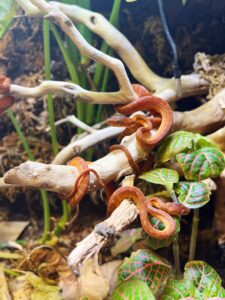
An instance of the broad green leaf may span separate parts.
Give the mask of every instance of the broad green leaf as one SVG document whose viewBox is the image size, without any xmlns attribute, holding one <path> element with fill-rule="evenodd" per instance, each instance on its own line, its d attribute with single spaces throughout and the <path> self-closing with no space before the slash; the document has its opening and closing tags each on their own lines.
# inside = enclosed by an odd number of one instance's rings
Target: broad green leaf
<svg viewBox="0 0 225 300">
<path fill-rule="evenodd" d="M 130 249 L 131 247 L 136 241 L 141 239 L 142 237 L 142 228 L 135 228 L 133 229 L 129 229 L 122 232 L 118 241 L 116 241 L 116 243 L 111 249 L 112 256 L 116 256 L 121 253 L 123 253 Z"/>
<path fill-rule="evenodd" d="M 195 134 L 194 137 L 194 146 L 193 150 L 196 150 L 207 147 L 215 148 L 219 150 L 219 147 L 213 142 L 209 139 L 199 134 Z"/>
<path fill-rule="evenodd" d="M 181 153 L 176 156 L 177 161 L 181 167 L 184 173 L 185 179 L 191 180 L 198 181 L 219 176 L 225 167 L 225 160 L 222 152 L 214 148 L 209 147 L 205 147 L 194 151 L 190 153 Z"/>
<path fill-rule="evenodd" d="M 138 280 L 130 280 L 122 282 L 119 286 L 116 287 L 112 294 L 111 300 L 135 300 L 139 299 L 146 300 L 155 300 L 155 298 L 148 286 L 144 281 Z"/>
<path fill-rule="evenodd" d="M 160 240 L 150 236 L 143 231 L 143 232 L 142 236 L 145 243 L 146 248 L 151 248 L 154 250 L 155 250 L 169 246 L 173 241 L 175 236 L 175 235 L 163 240 Z M 155 218 L 151 218 L 150 222 L 156 228 L 160 230 L 163 230 L 165 227 L 166 226 Z M 177 234 L 180 230 L 180 225 L 179 218 L 175 218 L 176 224 L 176 232 Z"/>
<path fill-rule="evenodd" d="M 191 261 L 193 262 L 188 262 L 185 266 L 184 278 L 181 280 L 177 280 L 169 278 L 165 286 L 161 300 L 178 300 L 187 298 L 190 299 L 207 299 L 215 297 L 219 299 L 220 296 L 223 300 L 225 296 L 225 290 L 221 286 L 222 281 L 220 277 L 217 273 L 211 266 L 206 263 L 202 261 Z"/>
<path fill-rule="evenodd" d="M 138 177 L 151 183 L 158 184 L 160 184 L 164 186 L 169 190 L 172 190 L 173 186 L 173 184 L 178 182 L 179 180 L 179 175 L 177 171 L 165 168 L 158 168 L 151 171 L 143 173 Z"/>
<path fill-rule="evenodd" d="M 194 145 L 194 140 L 195 134 L 190 132 L 182 131 L 178 131 L 170 135 L 164 139 L 159 148 L 157 154 L 157 160 L 161 162 L 165 162 L 168 161 L 173 158 L 178 154 L 182 152 L 185 152 L 191 149 L 193 149 Z"/>
<path fill-rule="evenodd" d="M 164 260 L 153 252 L 145 249 L 142 249 L 132 253 L 130 258 L 126 258 L 123 263 L 118 272 L 118 282 L 120 283 L 124 281 L 132 279 L 145 281 L 148 285 L 153 293 L 154 294 L 157 292 L 162 283 L 165 279 L 171 268 L 171 266 Z"/>
<path fill-rule="evenodd" d="M 10 25 L 16 13 L 17 5 L 15 1 L 13 0 L 3 0 L 5 1 L 0 1 L 0 39 L 2 38 Z"/>
<path fill-rule="evenodd" d="M 175 192 L 179 195 L 178 198 L 181 203 L 185 206 L 191 209 L 194 209 L 199 208 L 205 205 L 205 204 L 209 202 L 210 198 L 210 191 L 207 184 L 202 182 L 179 182 L 176 186 L 175 188 Z"/>
<path fill-rule="evenodd" d="M 157 160 L 161 162 L 165 162 L 172 159 L 173 158 L 178 154 L 184 152 L 184 153 L 188 152 L 192 150 L 197 150 L 204 147 L 210 147 L 219 149 L 217 145 L 215 144 L 210 140 L 203 136 L 199 134 L 195 134 L 191 132 L 183 131 L 177 131 L 164 139 L 159 148 L 156 156 Z"/>
</svg>

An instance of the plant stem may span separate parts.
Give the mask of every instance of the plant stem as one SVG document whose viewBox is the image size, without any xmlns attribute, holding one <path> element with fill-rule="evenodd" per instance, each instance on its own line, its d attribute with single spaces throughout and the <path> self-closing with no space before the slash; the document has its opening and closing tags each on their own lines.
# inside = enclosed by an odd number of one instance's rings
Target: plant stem
<svg viewBox="0 0 225 300">
<path fill-rule="evenodd" d="M 45 71 L 45 78 L 48 80 L 52 79 L 51 78 L 51 68 L 50 47 L 50 24 L 48 20 L 44 20 L 43 27 L 44 48 Z M 51 94 L 48 94 L 47 99 L 48 110 L 49 116 L 49 124 L 51 129 L 51 133 L 52 145 L 53 153 L 55 156 L 58 152 L 58 145 L 56 132 L 54 110 L 53 103 L 53 99 Z M 62 228 L 64 228 L 68 220 L 68 208 L 67 204 L 64 200 L 62 204 L 62 209 L 63 211 L 61 219 L 59 220 L 61 229 Z M 56 229 L 58 225 L 57 223 L 56 227 Z M 46 218 L 47 220 L 47 215 Z"/>
<path fill-rule="evenodd" d="M 44 48 L 44 58 L 45 66 L 44 64 L 45 74 L 45 79 L 50 81 L 51 77 L 51 67 L 50 48 L 50 37 L 49 22 L 48 20 L 44 20 L 43 27 Z M 56 155 L 58 152 L 58 144 L 57 139 L 56 130 L 54 122 L 55 122 L 54 114 L 53 99 L 51 94 L 48 94 L 47 98 L 47 102 L 49 117 L 49 123 L 51 131 L 51 135 L 52 143 L 53 154 Z"/>
<path fill-rule="evenodd" d="M 175 275 L 176 279 L 179 279 L 180 275 L 180 262 L 179 245 L 179 235 L 180 234 L 176 233 L 173 243 L 173 251 L 174 257 L 175 271 Z"/>
<path fill-rule="evenodd" d="M 50 211 L 49 206 L 48 195 L 46 191 L 42 190 L 40 192 L 41 194 L 43 207 L 44 221 L 44 228 L 42 238 L 41 237 L 42 242 L 46 242 L 49 238 L 50 234 Z M 26 152 L 29 159 L 29 160 L 33 161 L 34 159 L 32 152 L 22 131 L 11 109 L 10 108 L 7 112 L 7 115 L 8 117 L 11 121 L 19 137 Z"/>
<path fill-rule="evenodd" d="M 102 65 L 97 63 L 96 68 L 95 74 L 93 80 L 93 81 L 98 90 L 105 91 L 106 91 L 108 80 L 109 74 L 109 70 Z M 114 0 L 114 1 L 110 17 L 109 19 L 110 23 L 114 25 L 114 26 L 118 26 L 119 14 L 121 2 L 121 0 Z M 87 108 L 87 116 L 86 120 L 87 124 L 91 124 L 93 122 L 95 106 L 89 104 Z M 103 42 L 101 46 L 101 51 L 110 55 L 112 55 L 113 52 L 108 45 L 104 42 Z M 96 123 L 98 122 L 97 120 L 100 120 L 102 111 L 103 110 L 103 106 L 98 106 L 97 117 Z M 100 85 L 101 81 L 103 76 L 103 83 L 101 87 Z"/>
<path fill-rule="evenodd" d="M 194 209 L 194 212 L 192 224 L 192 228 L 190 244 L 189 253 L 189 261 L 191 261 L 195 259 L 196 244 L 198 232 L 199 220 L 199 209 Z"/>
</svg>

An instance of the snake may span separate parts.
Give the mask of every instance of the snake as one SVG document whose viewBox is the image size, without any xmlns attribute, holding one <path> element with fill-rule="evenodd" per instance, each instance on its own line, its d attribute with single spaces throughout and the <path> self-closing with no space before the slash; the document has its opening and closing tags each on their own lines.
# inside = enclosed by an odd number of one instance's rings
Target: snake
<svg viewBox="0 0 225 300">
<path fill-rule="evenodd" d="M 138 188 L 134 186 L 125 186 L 117 189 L 112 195 L 109 200 L 107 211 L 107 214 L 110 216 L 113 211 L 117 208 L 124 199 L 129 199 L 133 201 L 137 206 L 139 211 L 140 219 L 141 224 L 144 231 L 150 236 L 160 240 L 166 239 L 174 234 L 176 230 L 176 224 L 173 218 L 165 211 L 161 209 L 156 208 L 149 202 L 147 206 L 146 198 L 142 191 Z M 156 228 L 150 223 L 149 218 L 149 213 L 153 217 L 157 218 L 161 222 L 165 225 L 164 229 L 160 230 Z"/>
<path fill-rule="evenodd" d="M 121 126 L 126 127 L 125 132 L 121 135 L 128 135 L 136 131 L 136 138 L 138 143 L 144 148 L 148 148 L 153 146 L 163 139 L 169 132 L 172 126 L 173 120 L 173 112 L 169 104 L 165 101 L 158 97 L 153 95 L 146 89 L 140 85 L 136 84 L 132 85 L 135 92 L 139 98 L 131 103 L 121 106 L 116 106 L 116 111 L 124 115 L 131 114 L 141 110 L 146 111 L 150 111 L 153 115 L 152 119 L 144 116 L 140 117 L 140 115 L 131 117 L 131 120 L 128 121 L 129 118 L 122 116 L 118 116 L 108 119 L 108 123 L 113 126 Z M 155 125 L 159 125 L 158 129 L 154 137 L 151 132 L 153 128 L 153 122 Z"/>
<path fill-rule="evenodd" d="M 3 94 L 3 97 L 0 98 L 0 114 L 4 112 L 10 107 L 12 106 L 15 100 L 14 97 L 6 94 L 10 92 L 11 79 L 7 77 L 4 75 L 0 74 L 0 94 Z"/>
</svg>

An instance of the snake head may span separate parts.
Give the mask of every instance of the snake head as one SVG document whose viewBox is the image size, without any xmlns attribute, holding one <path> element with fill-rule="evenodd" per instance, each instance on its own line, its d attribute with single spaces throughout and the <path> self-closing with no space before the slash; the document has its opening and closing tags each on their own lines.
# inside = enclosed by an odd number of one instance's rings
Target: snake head
<svg viewBox="0 0 225 300">
<path fill-rule="evenodd" d="M 142 97 L 151 95 L 151 93 L 143 86 L 139 84 L 132 84 L 133 89 L 135 93 L 138 97 L 138 98 L 142 98 Z"/>
</svg>

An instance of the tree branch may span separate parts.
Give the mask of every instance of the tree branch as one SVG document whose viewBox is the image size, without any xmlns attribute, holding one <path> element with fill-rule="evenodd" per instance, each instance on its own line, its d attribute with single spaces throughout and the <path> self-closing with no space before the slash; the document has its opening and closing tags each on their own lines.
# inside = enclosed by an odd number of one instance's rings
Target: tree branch
<svg viewBox="0 0 225 300">
<path fill-rule="evenodd" d="M 114 49 L 122 59 L 138 82 L 144 85 L 148 89 L 155 92 L 156 95 L 170 102 L 192 95 L 197 95 L 207 93 L 209 84 L 210 83 L 197 74 L 185 75 L 181 77 L 181 94 L 179 97 L 176 93 L 175 82 L 173 78 L 171 79 L 163 78 L 154 73 L 147 65 L 143 59 L 137 51 L 124 35 L 113 26 L 105 17 L 98 13 L 90 11 L 75 5 L 70 5 L 57 2 L 49 2 L 53 5 L 58 8 L 73 21 L 77 23 L 81 23 L 88 27 L 92 31 L 102 37 L 108 45 Z M 27 16 L 41 16 L 44 14 L 27 0 L 17 0 L 17 3 L 24 9 Z M 110 103 L 116 103 L 109 99 Z"/>
</svg>

